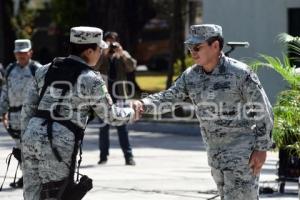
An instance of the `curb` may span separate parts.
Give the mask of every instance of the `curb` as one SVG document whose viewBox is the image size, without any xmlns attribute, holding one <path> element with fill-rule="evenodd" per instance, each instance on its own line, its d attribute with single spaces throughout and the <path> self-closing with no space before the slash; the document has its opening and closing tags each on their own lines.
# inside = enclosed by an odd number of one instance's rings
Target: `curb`
<svg viewBox="0 0 300 200">
<path fill-rule="evenodd" d="M 174 134 L 178 134 L 188 136 L 197 136 L 201 135 L 200 130 L 199 123 L 192 122 L 188 122 L 168 121 L 140 121 L 133 124 L 128 124 L 128 129 L 133 131 L 152 132 L 167 133 Z"/>
</svg>

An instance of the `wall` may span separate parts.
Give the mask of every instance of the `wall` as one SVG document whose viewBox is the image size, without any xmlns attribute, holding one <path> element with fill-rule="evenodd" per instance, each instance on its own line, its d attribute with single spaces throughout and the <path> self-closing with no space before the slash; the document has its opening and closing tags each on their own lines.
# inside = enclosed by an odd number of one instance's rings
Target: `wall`
<svg viewBox="0 0 300 200">
<path fill-rule="evenodd" d="M 213 23 L 221 25 L 223 28 L 223 33 L 226 41 L 247 41 L 250 43 L 250 47 L 246 49 L 241 48 L 236 50 L 231 56 L 239 59 L 257 58 L 259 53 L 282 57 L 282 48 L 276 39 L 278 34 L 283 32 L 287 32 L 288 25 L 287 16 L 287 8 L 292 7 L 300 7 L 300 0 L 203 0 L 203 23 Z M 262 69 L 258 73 L 265 89 L 272 103 L 275 102 L 277 94 L 286 87 L 286 84 L 278 74 L 272 70 L 266 69 Z"/>
</svg>

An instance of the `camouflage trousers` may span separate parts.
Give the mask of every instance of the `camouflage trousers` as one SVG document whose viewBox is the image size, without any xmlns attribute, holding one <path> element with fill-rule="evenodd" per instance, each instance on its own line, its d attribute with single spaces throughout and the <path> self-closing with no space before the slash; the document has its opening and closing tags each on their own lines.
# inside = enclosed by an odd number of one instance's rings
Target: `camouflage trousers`
<svg viewBox="0 0 300 200">
<path fill-rule="evenodd" d="M 44 126 L 40 125 L 45 121 L 43 119 L 37 118 L 32 118 L 29 123 L 25 132 L 22 136 L 22 146 L 23 166 L 24 188 L 24 193 L 23 195 L 25 200 L 40 200 L 40 195 L 43 184 L 53 181 L 60 181 L 68 177 L 69 173 L 69 169 L 65 163 L 66 163 L 70 166 L 75 140 L 73 133 L 63 126 L 57 123 L 53 123 L 53 146 L 55 146 L 60 154 L 64 162 L 59 162 L 56 158 L 53 153 L 47 136 L 46 125 Z M 51 200 L 56 200 L 52 198 Z"/>
<path fill-rule="evenodd" d="M 258 192 L 259 180 L 259 176 L 254 176 L 251 171 L 248 165 L 246 166 L 237 166 L 237 168 L 233 170 L 229 169 L 230 170 L 221 170 L 213 168 L 211 168 L 212 175 L 214 180 L 217 185 L 218 191 L 221 197 L 221 200 L 258 200 Z"/>
</svg>

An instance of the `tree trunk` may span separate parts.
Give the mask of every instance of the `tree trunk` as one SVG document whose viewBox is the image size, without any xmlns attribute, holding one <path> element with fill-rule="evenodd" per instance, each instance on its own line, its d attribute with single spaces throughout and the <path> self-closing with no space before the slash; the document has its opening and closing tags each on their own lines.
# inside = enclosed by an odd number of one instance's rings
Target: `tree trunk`
<svg viewBox="0 0 300 200">
<path fill-rule="evenodd" d="M 11 23 L 12 10 L 12 6 L 13 6 L 11 1 L 7 1 L 3 0 L 1 1 L 0 2 L 0 50 L 1 48 L 0 55 L 0 62 L 3 62 L 3 66 L 7 65 L 14 60 L 14 56 L 13 52 L 14 46 L 15 34 L 12 29 Z"/>
<path fill-rule="evenodd" d="M 4 24 L 3 26 L 4 20 L 3 21 L 4 16 L 4 2 L 6 1 L 0 1 L 0 64 L 4 59 Z"/>
<path fill-rule="evenodd" d="M 179 59 L 184 62 L 182 62 L 181 70 L 182 72 L 185 68 L 184 55 L 184 16 L 183 14 L 186 7 L 186 0 L 173 0 L 173 15 L 171 27 L 171 50 L 172 52 L 170 64 L 168 68 L 168 74 L 167 79 L 166 88 L 168 88 L 172 85 L 174 72 L 173 66 L 177 59 Z"/>
</svg>

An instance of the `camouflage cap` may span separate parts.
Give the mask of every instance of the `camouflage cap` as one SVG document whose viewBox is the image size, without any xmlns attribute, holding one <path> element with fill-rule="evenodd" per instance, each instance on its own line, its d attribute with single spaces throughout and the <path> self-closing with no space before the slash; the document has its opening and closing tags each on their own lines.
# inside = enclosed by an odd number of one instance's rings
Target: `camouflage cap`
<svg viewBox="0 0 300 200">
<path fill-rule="evenodd" d="M 103 40 L 103 32 L 101 29 L 94 27 L 89 27 L 82 26 L 78 27 L 75 27 L 71 28 L 70 38 L 70 42 L 77 44 L 90 44 L 95 43 L 101 48 L 108 48 L 108 46 Z"/>
<path fill-rule="evenodd" d="M 31 45 L 31 41 L 28 39 L 18 39 L 14 42 L 15 44 L 14 53 L 21 52 L 26 52 L 30 51 L 32 47 Z"/>
<path fill-rule="evenodd" d="M 222 27 L 218 25 L 212 24 L 203 24 L 199 25 L 194 25 L 190 26 L 190 31 L 188 39 L 183 43 L 192 45 L 196 44 L 199 44 L 204 42 L 208 40 L 209 38 L 217 36 L 221 36 L 222 38 Z"/>
</svg>

